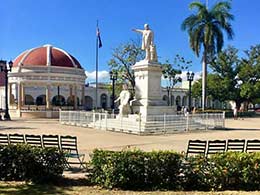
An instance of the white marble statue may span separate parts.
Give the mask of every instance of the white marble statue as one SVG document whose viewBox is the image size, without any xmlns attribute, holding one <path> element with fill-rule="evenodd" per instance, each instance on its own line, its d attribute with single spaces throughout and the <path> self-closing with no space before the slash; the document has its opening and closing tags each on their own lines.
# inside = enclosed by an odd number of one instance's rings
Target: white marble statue
<svg viewBox="0 0 260 195">
<path fill-rule="evenodd" d="M 130 92 L 128 91 L 128 87 L 125 83 L 123 86 L 123 90 L 121 92 L 119 96 L 115 101 L 116 102 L 120 101 L 119 112 L 119 114 L 124 116 L 130 114 L 130 111 L 129 100 L 131 96 Z"/>
<path fill-rule="evenodd" d="M 157 57 L 156 48 L 154 44 L 154 34 L 152 30 L 150 28 L 148 24 L 145 24 L 144 26 L 144 30 L 137 29 L 133 29 L 133 31 L 137 32 L 142 34 L 142 50 L 145 50 L 146 54 L 145 60 L 155 62 L 159 61 L 157 59 Z"/>
</svg>

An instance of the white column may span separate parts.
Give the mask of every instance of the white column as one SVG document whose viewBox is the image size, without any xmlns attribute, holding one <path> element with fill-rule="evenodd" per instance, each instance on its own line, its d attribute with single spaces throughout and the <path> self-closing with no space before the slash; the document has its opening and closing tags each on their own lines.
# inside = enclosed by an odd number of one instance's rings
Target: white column
<svg viewBox="0 0 260 195">
<path fill-rule="evenodd" d="M 21 110 L 22 104 L 22 96 L 21 98 L 22 92 L 22 83 L 17 83 L 17 102 L 18 110 Z"/>
<path fill-rule="evenodd" d="M 46 108 L 48 111 L 51 107 L 50 99 L 51 95 L 50 85 L 47 85 L 46 88 Z"/>
<path fill-rule="evenodd" d="M 20 98 L 21 102 L 21 106 L 23 106 L 25 103 L 25 97 L 24 93 L 25 95 L 24 90 L 25 92 L 24 86 L 25 88 L 24 84 L 21 83 L 20 85 L 21 91 L 21 97 Z"/>
<path fill-rule="evenodd" d="M 81 103 L 82 101 L 82 107 L 85 108 L 85 102 L 86 104 L 85 99 L 85 85 L 82 85 L 82 98 Z"/>
<path fill-rule="evenodd" d="M 76 110 L 78 108 L 77 101 L 77 87 L 78 86 L 74 85 L 74 109 Z"/>
<path fill-rule="evenodd" d="M 10 106 L 11 105 L 11 101 L 12 89 L 12 83 L 9 83 L 8 86 L 8 90 L 9 94 L 8 97 L 9 95 L 8 100 L 8 105 Z"/>
</svg>

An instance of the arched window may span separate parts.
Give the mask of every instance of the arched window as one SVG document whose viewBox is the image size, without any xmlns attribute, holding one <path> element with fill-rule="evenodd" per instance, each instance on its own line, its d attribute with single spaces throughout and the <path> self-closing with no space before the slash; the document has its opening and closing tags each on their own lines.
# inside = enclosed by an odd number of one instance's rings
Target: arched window
<svg viewBox="0 0 260 195">
<path fill-rule="evenodd" d="M 187 96 L 183 96 L 182 100 L 183 98 L 182 102 L 182 106 L 188 106 L 187 101 Z"/>
<path fill-rule="evenodd" d="M 107 107 L 107 95 L 106 94 L 102 94 L 100 97 L 101 102 L 100 100 L 101 104 L 101 108 L 106 109 Z"/>
<path fill-rule="evenodd" d="M 70 106 L 74 106 L 74 96 L 72 95 L 68 97 L 67 100 L 67 105 Z"/>
<path fill-rule="evenodd" d="M 182 97 L 178 96 L 176 98 L 176 106 L 181 106 L 181 98 Z"/>
<path fill-rule="evenodd" d="M 31 95 L 27 94 L 25 96 L 25 105 L 34 105 L 34 99 Z"/>
<path fill-rule="evenodd" d="M 61 95 L 57 95 L 53 97 L 52 100 L 52 105 L 59 106 L 64 106 L 65 104 L 65 98 Z"/>
<path fill-rule="evenodd" d="M 36 100 L 36 105 L 46 105 L 46 95 L 41 95 L 37 97 Z"/>
<path fill-rule="evenodd" d="M 92 110 L 93 108 L 93 98 L 89 96 L 85 96 L 85 109 L 88 110 Z"/>
<path fill-rule="evenodd" d="M 173 105 L 174 105 L 175 102 L 174 101 L 175 97 L 174 99 L 174 96 L 171 96 L 171 101 L 170 101 L 172 106 Z"/>
<path fill-rule="evenodd" d="M 164 101 L 168 102 L 168 98 L 169 99 L 167 95 L 164 95 L 163 98 Z"/>
<path fill-rule="evenodd" d="M 67 105 L 70 106 L 74 106 L 74 95 L 72 95 L 68 97 L 67 100 Z M 77 97 L 77 105 L 79 105 L 79 97 Z"/>
</svg>

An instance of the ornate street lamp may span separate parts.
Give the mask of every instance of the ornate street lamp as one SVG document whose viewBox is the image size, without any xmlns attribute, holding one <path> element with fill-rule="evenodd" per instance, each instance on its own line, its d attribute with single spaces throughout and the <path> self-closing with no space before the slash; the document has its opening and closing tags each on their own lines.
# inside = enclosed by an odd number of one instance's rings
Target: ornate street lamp
<svg viewBox="0 0 260 195">
<path fill-rule="evenodd" d="M 191 112 L 191 82 L 193 81 L 194 77 L 194 73 L 193 72 L 189 73 L 191 72 L 187 72 L 187 81 L 189 81 L 189 112 Z"/>
<path fill-rule="evenodd" d="M 168 106 L 172 106 L 172 93 L 171 89 L 173 88 L 173 82 L 172 84 L 173 80 L 173 77 L 171 76 L 168 76 L 164 77 L 169 79 L 169 86 L 166 86 L 167 91 L 168 101 L 167 102 Z"/>
<path fill-rule="evenodd" d="M 171 87 L 170 86 L 166 86 L 167 92 L 167 97 L 168 97 L 167 101 L 168 107 L 170 104 L 170 97 L 171 99 L 170 95 L 170 91 Z"/>
<path fill-rule="evenodd" d="M 117 79 L 118 73 L 115 71 L 110 71 L 110 79 L 112 82 L 112 103 L 111 108 L 114 113 L 115 105 L 114 101 L 115 99 L 115 82 Z"/>
<path fill-rule="evenodd" d="M 7 65 L 7 61 L 1 60 L 0 60 L 0 68 L 1 66 L 0 71 L 3 72 L 4 72 L 5 80 L 5 110 L 4 119 L 7 120 L 11 120 L 9 112 L 8 101 L 8 72 L 11 72 L 13 66 L 13 62 L 11 61 L 10 60 Z"/>
</svg>

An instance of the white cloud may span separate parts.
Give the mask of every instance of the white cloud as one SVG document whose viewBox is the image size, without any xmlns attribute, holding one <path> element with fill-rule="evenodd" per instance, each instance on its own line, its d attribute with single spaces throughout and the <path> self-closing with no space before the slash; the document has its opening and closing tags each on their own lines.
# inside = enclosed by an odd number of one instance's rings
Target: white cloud
<svg viewBox="0 0 260 195">
<path fill-rule="evenodd" d="M 98 78 L 99 82 L 104 82 L 109 80 L 110 76 L 109 77 L 109 72 L 104 70 L 100 71 L 98 71 Z M 85 71 L 85 73 L 87 76 L 87 81 L 92 82 L 96 80 L 96 71 L 91 72 Z"/>
</svg>

